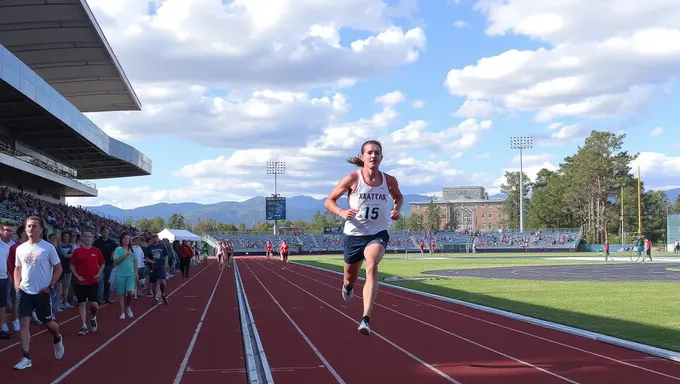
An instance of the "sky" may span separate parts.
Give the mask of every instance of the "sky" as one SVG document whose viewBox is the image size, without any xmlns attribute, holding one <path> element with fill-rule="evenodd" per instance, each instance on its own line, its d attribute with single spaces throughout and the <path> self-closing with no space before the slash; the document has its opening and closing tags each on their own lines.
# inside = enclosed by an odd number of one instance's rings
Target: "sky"
<svg viewBox="0 0 680 384">
<path fill-rule="evenodd" d="M 277 177 L 280 195 L 325 197 L 344 175 L 356 169 L 344 160 L 359 153 L 363 141 L 377 138 L 384 146 L 382 170 L 397 177 L 403 193 L 440 194 L 443 186 L 483 185 L 491 195 L 499 192 L 506 171 L 519 171 L 519 152 L 510 148 L 510 136 L 533 136 L 533 147 L 524 151 L 523 170 L 532 179 L 541 168 L 556 169 L 565 156 L 574 154 L 593 129 L 626 134 L 625 150 L 640 154 L 633 166 L 639 165 L 647 188 L 666 189 L 680 187 L 680 143 L 677 124 L 680 87 L 675 80 L 680 71 L 680 4 L 675 0 L 655 0 L 642 3 L 631 0 L 383 0 L 155 0 L 87 0 L 142 104 L 142 111 L 91 113 L 86 115 L 108 134 L 137 148 L 153 160 L 152 176 L 97 180 L 97 198 L 67 198 L 67 203 L 91 206 L 110 204 L 127 209 L 162 202 L 200 202 L 238 201 L 274 193 L 274 176 L 266 174 L 266 161 L 285 161 L 286 173 Z"/>
</svg>

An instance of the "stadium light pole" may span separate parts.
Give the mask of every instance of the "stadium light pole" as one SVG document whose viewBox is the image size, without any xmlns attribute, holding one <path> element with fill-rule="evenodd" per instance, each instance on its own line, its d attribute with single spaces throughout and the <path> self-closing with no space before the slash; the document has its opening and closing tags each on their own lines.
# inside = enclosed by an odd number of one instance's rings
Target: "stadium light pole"
<svg viewBox="0 0 680 384">
<path fill-rule="evenodd" d="M 511 149 L 518 149 L 520 156 L 519 192 L 520 198 L 519 204 L 520 216 L 520 232 L 524 232 L 524 223 L 523 198 L 524 200 L 523 191 L 523 150 L 527 149 L 531 149 L 533 145 L 533 137 L 529 136 L 514 136 L 510 138 L 510 145 Z"/>
<path fill-rule="evenodd" d="M 274 174 L 274 198 L 278 198 L 277 176 L 281 174 L 285 174 L 285 161 L 268 161 L 266 164 L 266 170 L 267 174 Z M 278 222 L 279 221 L 275 220 L 274 229 L 274 234 L 278 236 Z"/>
</svg>

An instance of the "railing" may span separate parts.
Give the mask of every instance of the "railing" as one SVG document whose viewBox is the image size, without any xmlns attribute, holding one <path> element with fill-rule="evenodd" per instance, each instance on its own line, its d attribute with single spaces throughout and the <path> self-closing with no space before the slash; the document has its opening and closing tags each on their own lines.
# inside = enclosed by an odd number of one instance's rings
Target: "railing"
<svg viewBox="0 0 680 384">
<path fill-rule="evenodd" d="M 78 179 L 72 174 L 61 169 L 55 164 L 51 164 L 27 154 L 13 149 L 8 145 L 4 143 L 0 143 L 0 152 L 25 162 L 39 167 L 45 170 L 74 181 L 85 186 L 96 189 L 96 184 L 92 182 Z"/>
</svg>

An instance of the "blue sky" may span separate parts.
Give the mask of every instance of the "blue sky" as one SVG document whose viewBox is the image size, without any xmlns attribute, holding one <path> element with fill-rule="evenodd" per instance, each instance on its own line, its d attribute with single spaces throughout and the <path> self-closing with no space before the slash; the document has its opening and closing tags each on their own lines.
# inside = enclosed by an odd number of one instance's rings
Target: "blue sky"
<svg viewBox="0 0 680 384">
<path fill-rule="evenodd" d="M 650 188 L 669 188 L 679 185 L 680 167 L 674 109 L 680 102 L 676 83 L 680 50 L 672 41 L 680 34 L 680 22 L 669 20 L 669 14 L 680 13 L 671 1 L 650 6 L 645 19 L 620 11 L 607 13 L 599 27 L 593 27 L 582 15 L 616 8 L 616 1 L 555 3 L 524 0 L 444 1 L 414 1 L 349 0 L 345 2 L 288 0 L 281 10 L 262 0 L 233 0 L 225 5 L 219 0 L 161 0 L 152 16 L 140 1 L 88 1 L 144 106 L 143 112 L 118 112 L 87 115 L 109 134 L 134 146 L 153 159 L 153 176 L 97 181 L 99 197 L 69 201 L 86 205 L 112 204 L 126 208 L 162 202 L 239 200 L 272 192 L 273 180 L 263 172 L 266 160 L 287 161 L 289 173 L 281 178 L 281 191 L 288 196 L 300 194 L 323 197 L 351 167 L 341 160 L 356 153 L 364 139 L 378 138 L 385 144 L 384 170 L 397 176 L 406 193 L 437 193 L 443 186 L 482 185 L 492 193 L 497 192 L 505 170 L 517 170 L 516 152 L 508 148 L 510 135 L 534 135 L 536 142 L 525 158 L 525 171 L 532 177 L 540 168 L 555 168 L 564 156 L 572 154 L 591 129 L 627 133 L 626 150 L 642 153 L 638 162 Z M 352 49 L 362 40 L 363 49 Z"/>
</svg>

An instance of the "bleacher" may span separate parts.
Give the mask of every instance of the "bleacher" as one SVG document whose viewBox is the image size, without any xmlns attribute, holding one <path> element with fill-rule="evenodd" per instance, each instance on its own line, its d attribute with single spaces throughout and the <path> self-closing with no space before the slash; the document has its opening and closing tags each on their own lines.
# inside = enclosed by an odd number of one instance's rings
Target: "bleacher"
<svg viewBox="0 0 680 384">
<path fill-rule="evenodd" d="M 411 252 L 419 251 L 419 240 L 424 240 L 425 245 L 424 249 L 429 250 L 431 241 L 435 240 L 436 252 L 472 252 L 474 243 L 476 252 L 512 252 L 571 251 L 575 250 L 580 240 L 580 233 L 574 229 L 565 231 L 515 232 L 481 232 L 472 234 L 464 232 L 411 233 L 405 232 L 390 232 L 389 253 L 406 251 Z M 263 254 L 266 241 L 270 240 L 273 244 L 275 249 L 284 237 L 291 246 L 291 254 L 313 254 L 336 253 L 343 252 L 342 234 L 330 234 L 306 233 L 295 235 L 280 235 L 257 233 L 233 233 L 229 234 L 212 233 L 205 234 L 217 240 L 229 239 L 234 244 L 235 254 Z"/>
<path fill-rule="evenodd" d="M 575 230 L 553 231 L 522 232 L 501 232 L 503 233 L 491 232 L 481 233 L 475 237 L 475 246 L 477 251 L 520 251 L 537 252 L 549 250 L 567 250 L 572 251 L 576 249 L 581 239 L 580 231 Z"/>
<path fill-rule="evenodd" d="M 116 238 L 120 233 L 125 232 L 133 234 L 143 234 L 144 232 L 128 226 L 121 222 L 109 217 L 105 217 L 79 207 L 55 203 L 43 200 L 31 194 L 23 193 L 4 187 L 0 187 L 0 219 L 7 221 L 20 222 L 31 215 L 39 215 L 44 219 L 50 232 L 55 231 L 69 231 L 78 232 L 86 229 L 93 230 L 97 236 L 100 227 L 108 227 L 112 238 Z"/>
</svg>

